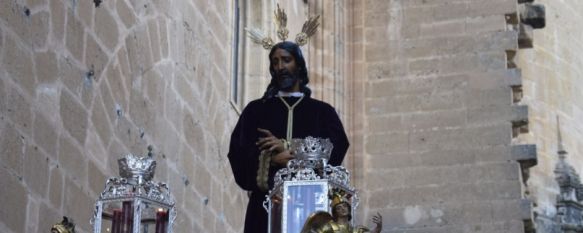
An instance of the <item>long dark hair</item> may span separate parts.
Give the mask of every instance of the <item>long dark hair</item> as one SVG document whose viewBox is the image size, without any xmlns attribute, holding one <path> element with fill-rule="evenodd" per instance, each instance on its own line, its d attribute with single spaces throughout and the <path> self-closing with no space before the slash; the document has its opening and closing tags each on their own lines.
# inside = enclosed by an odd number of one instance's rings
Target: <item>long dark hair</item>
<svg viewBox="0 0 583 233">
<path fill-rule="evenodd" d="M 295 59 L 296 64 L 298 68 L 298 74 L 300 81 L 300 92 L 304 93 L 305 96 L 309 97 L 311 94 L 311 90 L 306 86 L 309 82 L 308 72 L 306 67 L 306 63 L 301 50 L 299 46 L 292 42 L 288 41 L 284 41 L 274 45 L 271 50 L 269 54 L 269 58 L 270 62 L 269 70 L 271 75 L 271 81 L 263 95 L 262 99 L 265 100 L 273 97 L 279 91 L 275 78 L 276 73 L 271 62 L 271 58 L 274 52 L 278 49 L 283 49 L 290 53 Z"/>
</svg>

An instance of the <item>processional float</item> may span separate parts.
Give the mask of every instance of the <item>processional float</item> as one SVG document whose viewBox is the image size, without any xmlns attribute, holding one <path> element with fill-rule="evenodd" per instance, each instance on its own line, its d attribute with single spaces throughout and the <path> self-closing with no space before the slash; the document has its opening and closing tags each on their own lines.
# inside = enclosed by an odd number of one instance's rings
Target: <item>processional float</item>
<svg viewBox="0 0 583 233">
<path fill-rule="evenodd" d="M 326 212 L 331 213 L 331 205 L 335 198 L 341 197 L 351 205 L 351 215 L 358 205 L 358 198 L 354 187 L 350 186 L 350 172 L 342 166 L 333 166 L 328 163 L 333 146 L 329 139 L 308 137 L 304 139 L 292 139 L 290 143 L 290 150 L 295 154 L 295 159 L 289 161 L 286 168 L 280 169 L 274 177 L 274 187 L 270 191 L 263 204 L 268 213 L 268 233 L 301 233 L 307 221 L 314 220 L 314 214 Z"/>
</svg>

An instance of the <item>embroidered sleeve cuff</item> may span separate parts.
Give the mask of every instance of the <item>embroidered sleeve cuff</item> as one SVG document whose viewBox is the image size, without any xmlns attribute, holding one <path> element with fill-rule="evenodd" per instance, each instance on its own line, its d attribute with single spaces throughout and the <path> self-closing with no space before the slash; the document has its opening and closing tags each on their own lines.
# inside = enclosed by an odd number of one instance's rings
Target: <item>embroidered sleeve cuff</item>
<svg viewBox="0 0 583 233">
<path fill-rule="evenodd" d="M 268 191 L 269 188 L 268 183 L 269 171 L 271 160 L 271 154 L 267 152 L 261 152 L 260 156 L 259 157 L 259 163 L 256 180 L 258 188 L 262 191 Z"/>
</svg>

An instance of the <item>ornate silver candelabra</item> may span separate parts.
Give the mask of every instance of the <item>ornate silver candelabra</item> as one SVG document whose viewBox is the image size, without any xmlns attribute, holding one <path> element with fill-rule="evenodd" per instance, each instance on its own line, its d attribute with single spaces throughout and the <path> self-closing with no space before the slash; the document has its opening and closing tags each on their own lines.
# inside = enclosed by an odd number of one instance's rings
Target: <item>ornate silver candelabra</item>
<svg viewBox="0 0 583 233">
<path fill-rule="evenodd" d="M 171 233 L 173 222 L 176 217 L 175 202 L 166 183 L 152 181 L 155 172 L 156 162 L 151 157 L 151 146 L 149 156 L 145 157 L 138 157 L 130 154 L 118 160 L 119 171 L 120 177 L 113 177 L 108 179 L 105 185 L 105 189 L 101 194 L 96 203 L 92 222 L 94 229 L 94 233 L 139 233 L 144 232 Z"/>
<path fill-rule="evenodd" d="M 270 190 L 263 204 L 269 214 L 269 233 L 299 233 L 307 218 L 316 211 L 329 211 L 334 193 L 342 193 L 347 198 L 351 205 L 353 214 L 358 205 L 358 198 L 355 190 L 350 184 L 350 173 L 343 166 L 332 166 L 328 164 L 333 145 L 329 139 L 309 137 L 301 139 L 293 139 L 290 143 L 290 150 L 295 154 L 295 159 L 289 161 L 286 168 L 280 169 L 274 176 L 274 188 Z"/>
</svg>

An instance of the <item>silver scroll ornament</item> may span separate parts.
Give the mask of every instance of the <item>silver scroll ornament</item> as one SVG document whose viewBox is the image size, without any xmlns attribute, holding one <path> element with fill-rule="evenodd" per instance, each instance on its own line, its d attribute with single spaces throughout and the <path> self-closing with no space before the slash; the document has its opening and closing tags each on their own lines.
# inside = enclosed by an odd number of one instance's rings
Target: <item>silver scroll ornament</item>
<svg viewBox="0 0 583 233">
<path fill-rule="evenodd" d="M 344 166 L 333 166 L 328 163 L 333 147 L 332 142 L 327 138 L 317 138 L 309 136 L 303 139 L 299 138 L 292 139 L 290 143 L 290 149 L 294 154 L 295 158 L 289 161 L 286 167 L 277 171 L 274 177 L 274 188 L 270 190 L 269 194 L 263 204 L 266 209 L 268 209 L 269 203 L 273 196 L 282 194 L 284 181 L 327 181 L 331 187 L 330 190 L 341 190 L 352 195 L 352 205 L 353 209 L 357 208 L 359 200 L 356 194 L 355 188 L 350 185 L 350 173 Z"/>
</svg>

